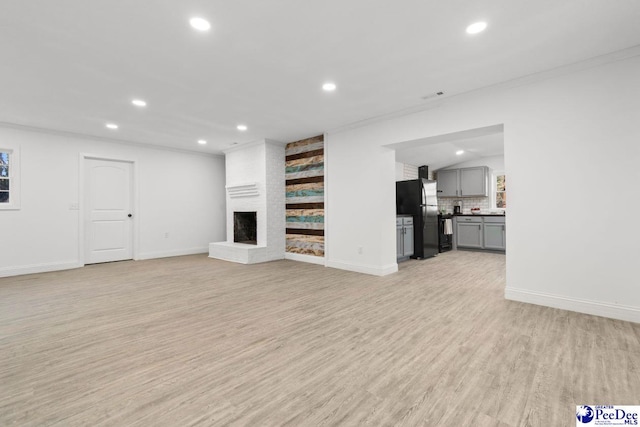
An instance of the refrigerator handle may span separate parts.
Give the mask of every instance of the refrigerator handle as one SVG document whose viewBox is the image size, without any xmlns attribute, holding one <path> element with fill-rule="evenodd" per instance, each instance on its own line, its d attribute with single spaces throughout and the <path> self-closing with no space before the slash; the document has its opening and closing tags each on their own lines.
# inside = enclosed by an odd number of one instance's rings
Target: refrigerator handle
<svg viewBox="0 0 640 427">
<path fill-rule="evenodd" d="M 426 227 L 427 213 L 427 201 L 426 192 L 424 186 L 425 185 L 421 183 L 422 199 L 423 203 L 421 204 L 423 205 L 422 210 L 422 217 L 423 228 Z"/>
</svg>

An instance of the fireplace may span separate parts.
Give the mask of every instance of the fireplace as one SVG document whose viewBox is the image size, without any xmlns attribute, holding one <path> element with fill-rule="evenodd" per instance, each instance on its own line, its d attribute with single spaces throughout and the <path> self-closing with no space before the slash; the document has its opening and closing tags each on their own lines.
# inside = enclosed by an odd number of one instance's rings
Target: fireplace
<svg viewBox="0 0 640 427">
<path fill-rule="evenodd" d="M 244 264 L 253 264 L 283 259 L 285 255 L 286 240 L 285 179 L 285 144 L 266 140 L 260 140 L 241 144 L 225 150 L 225 185 L 226 195 L 225 218 L 226 227 L 225 240 L 209 243 L 209 257 Z"/>
<path fill-rule="evenodd" d="M 234 242 L 248 244 L 257 245 L 257 212 L 234 212 Z"/>
</svg>

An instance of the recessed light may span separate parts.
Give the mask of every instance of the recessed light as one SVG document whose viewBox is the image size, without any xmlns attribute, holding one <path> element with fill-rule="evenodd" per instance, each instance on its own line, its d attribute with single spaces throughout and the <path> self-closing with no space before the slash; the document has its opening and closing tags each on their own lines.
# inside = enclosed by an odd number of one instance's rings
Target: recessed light
<svg viewBox="0 0 640 427">
<path fill-rule="evenodd" d="M 240 131 L 245 131 L 249 128 L 245 125 L 241 124 L 237 126 L 237 129 Z"/>
<path fill-rule="evenodd" d="M 207 143 L 207 141 L 205 140 L 201 140 L 203 139 L 199 140 L 198 141 L 197 140 L 198 144 L 202 145 L 206 145 Z"/>
<path fill-rule="evenodd" d="M 190 25 L 195 29 L 199 31 L 207 31 L 211 28 L 211 24 L 206 20 L 202 18 L 196 17 L 190 19 Z"/>
<path fill-rule="evenodd" d="M 111 123 L 107 123 L 105 126 L 109 129 L 115 130 L 118 129 L 119 126 L 117 124 Z"/>
<path fill-rule="evenodd" d="M 464 154 L 464 150 L 459 150 L 454 154 L 459 155 L 460 155 Z"/>
<path fill-rule="evenodd" d="M 336 89 L 336 84 L 331 82 L 326 82 L 328 83 L 323 84 L 322 88 L 323 90 L 328 92 L 335 91 Z"/>
<path fill-rule="evenodd" d="M 133 99 L 135 100 L 132 100 L 132 104 L 139 107 L 144 107 L 148 104 L 143 100 L 137 99 Z"/>
<path fill-rule="evenodd" d="M 475 34 L 479 33 L 483 31 L 487 28 L 487 23 L 485 22 L 477 22 L 470 25 L 466 28 L 466 32 L 469 34 Z"/>
</svg>

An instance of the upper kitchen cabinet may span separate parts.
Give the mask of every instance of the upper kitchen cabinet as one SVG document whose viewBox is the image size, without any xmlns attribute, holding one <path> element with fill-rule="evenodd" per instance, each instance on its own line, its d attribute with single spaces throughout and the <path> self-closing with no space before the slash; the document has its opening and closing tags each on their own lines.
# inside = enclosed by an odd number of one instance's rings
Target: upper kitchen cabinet
<svg viewBox="0 0 640 427">
<path fill-rule="evenodd" d="M 460 173 L 460 187 L 461 191 L 460 195 L 464 197 L 467 196 L 480 196 L 484 197 L 488 196 L 488 168 L 483 166 L 482 167 L 478 167 L 459 169 Z"/>
<path fill-rule="evenodd" d="M 439 170 L 437 174 L 438 197 L 488 197 L 488 181 L 489 171 L 487 166 L 480 166 L 478 167 L 473 167 L 458 169 Z"/>
<path fill-rule="evenodd" d="M 458 196 L 459 186 L 458 169 L 452 169 L 450 170 L 442 170 L 438 171 L 437 176 L 437 195 L 440 197 L 454 197 Z"/>
</svg>

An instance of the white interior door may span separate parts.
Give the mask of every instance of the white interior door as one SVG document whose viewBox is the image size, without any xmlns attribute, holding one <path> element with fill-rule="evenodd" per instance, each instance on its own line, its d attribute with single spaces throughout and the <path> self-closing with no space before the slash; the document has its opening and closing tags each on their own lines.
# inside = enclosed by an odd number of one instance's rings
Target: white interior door
<svg viewBox="0 0 640 427">
<path fill-rule="evenodd" d="M 85 217 L 85 264 L 125 260 L 133 258 L 132 184 L 132 164 L 128 162 L 94 159 L 85 159 L 85 189 L 84 193 Z"/>
</svg>

